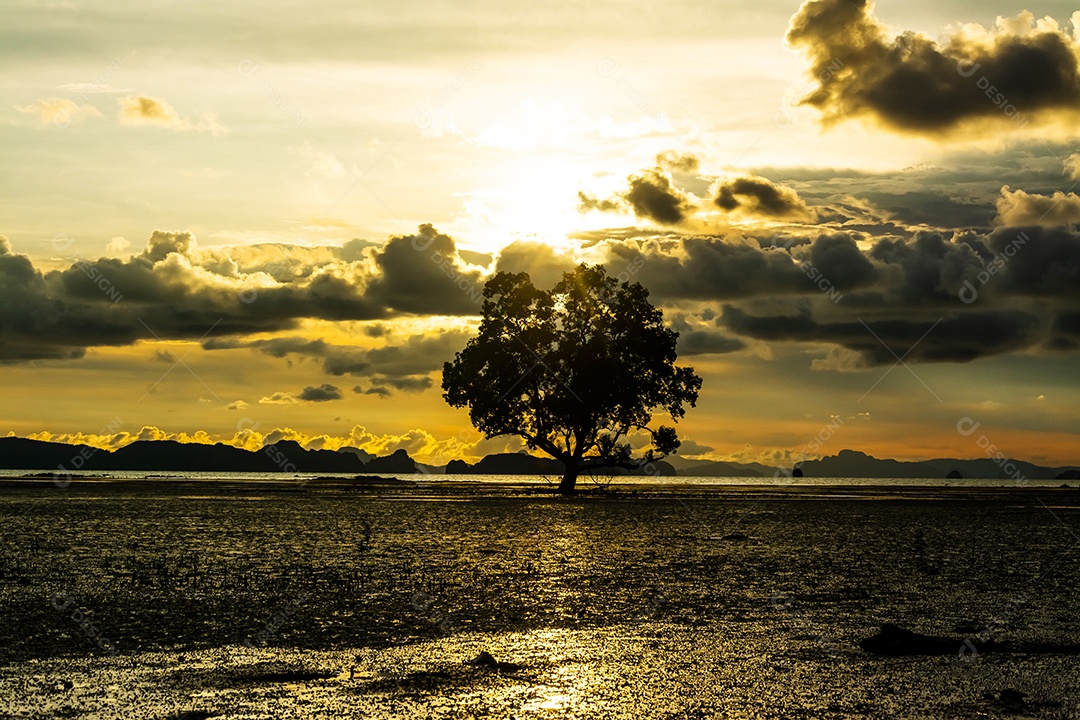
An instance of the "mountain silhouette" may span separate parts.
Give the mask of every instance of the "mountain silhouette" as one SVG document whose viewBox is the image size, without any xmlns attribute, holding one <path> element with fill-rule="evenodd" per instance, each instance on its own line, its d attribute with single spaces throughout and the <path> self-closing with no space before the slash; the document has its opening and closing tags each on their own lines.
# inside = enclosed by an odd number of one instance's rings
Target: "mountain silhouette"
<svg viewBox="0 0 1080 720">
<path fill-rule="evenodd" d="M 415 463 L 403 449 L 383 458 L 371 458 L 366 464 L 358 452 L 305 449 L 295 441 L 283 440 L 253 451 L 218 443 L 213 445 L 170 441 L 137 441 L 113 451 L 86 446 L 56 443 L 9 437 L 0 439 L 0 468 L 70 472 L 92 471 L 238 472 L 331 473 L 376 472 L 403 474 L 418 472 Z"/>
<path fill-rule="evenodd" d="M 223 444 L 182 443 L 168 440 L 138 441 L 114 450 L 12 437 L 0 438 L 0 469 L 72 473 L 91 471 L 338 473 L 410 474 L 425 471 L 440 473 L 444 468 L 418 465 L 403 448 L 380 458 L 356 448 L 343 448 L 337 451 L 304 448 L 293 440 L 283 440 L 252 451 Z M 1046 467 L 1019 460 L 977 459 L 939 459 L 911 462 L 877 458 L 858 451 L 844 449 L 836 455 L 799 463 L 806 477 L 913 478 L 945 478 L 959 473 L 963 478 L 1024 480 L 1077 479 L 1080 475 L 1078 466 Z M 599 476 L 636 475 L 738 477 L 773 477 L 776 469 L 756 463 L 701 462 L 678 458 L 677 468 L 664 460 L 632 473 L 620 468 L 601 468 L 590 472 Z M 446 466 L 445 474 L 561 475 L 563 469 L 561 461 L 519 453 L 490 454 L 474 464 L 455 459 Z"/>
<path fill-rule="evenodd" d="M 551 458 L 533 456 L 525 453 L 499 453 L 486 456 L 476 463 L 470 464 L 460 460 L 451 461 L 446 467 L 445 474 L 498 474 L 521 475 L 562 475 L 565 469 L 564 465 L 561 461 Z M 583 472 L 587 475 L 643 475 L 672 476 L 677 473 L 670 464 L 664 461 L 654 462 L 651 473 L 644 468 L 632 471 L 621 468 L 597 468 Z"/>
</svg>

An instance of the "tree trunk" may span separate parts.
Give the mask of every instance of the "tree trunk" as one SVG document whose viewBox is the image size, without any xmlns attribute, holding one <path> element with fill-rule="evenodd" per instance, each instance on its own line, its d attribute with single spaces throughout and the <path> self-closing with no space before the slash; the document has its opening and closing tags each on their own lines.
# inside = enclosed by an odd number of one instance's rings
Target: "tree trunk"
<svg viewBox="0 0 1080 720">
<path fill-rule="evenodd" d="M 562 479 L 559 486 L 559 491 L 561 495 L 569 497 L 574 495 L 576 480 L 579 473 L 579 467 L 577 463 L 566 463 L 566 468 Z"/>
</svg>

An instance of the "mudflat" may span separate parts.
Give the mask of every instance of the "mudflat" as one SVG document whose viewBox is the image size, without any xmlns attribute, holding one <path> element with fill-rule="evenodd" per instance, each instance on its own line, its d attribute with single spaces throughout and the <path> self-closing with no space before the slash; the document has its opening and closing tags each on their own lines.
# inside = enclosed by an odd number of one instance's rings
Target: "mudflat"
<svg viewBox="0 0 1080 720">
<path fill-rule="evenodd" d="M 549 717 L 1017 717 L 1078 717 L 1080 617 L 1075 605 L 1080 579 L 1080 490 L 1069 488 L 611 485 L 606 492 L 566 500 L 527 483 L 313 484 L 173 481 L 77 481 L 62 489 L 49 482 L 11 481 L 0 486 L 0 717 L 188 718 Z M 956 644 L 956 651 L 890 656 L 867 651 L 861 644 L 889 624 Z"/>
</svg>

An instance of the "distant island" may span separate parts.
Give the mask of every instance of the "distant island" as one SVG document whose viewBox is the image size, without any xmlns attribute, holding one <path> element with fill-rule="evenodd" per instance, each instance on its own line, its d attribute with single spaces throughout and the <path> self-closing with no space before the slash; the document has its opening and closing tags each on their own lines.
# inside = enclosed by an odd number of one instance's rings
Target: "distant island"
<svg viewBox="0 0 1080 720">
<path fill-rule="evenodd" d="M 355 447 L 336 450 L 306 449 L 294 441 L 283 440 L 254 451 L 219 443 L 211 445 L 170 441 L 137 441 L 112 451 L 85 445 L 47 442 L 15 437 L 0 438 L 0 469 L 46 471 L 65 474 L 114 471 L 288 473 L 329 473 L 561 475 L 563 465 L 556 460 L 519 453 L 490 454 L 473 465 L 456 459 L 444 467 L 419 464 L 404 449 L 379 458 Z M 970 478 L 1030 480 L 1080 479 L 1080 466 L 1046 467 L 1019 460 L 971 459 L 938 459 L 908 462 L 878 458 L 853 450 L 842 450 L 836 455 L 800 462 L 798 468 L 804 477 L 913 478 Z M 619 468 L 599 469 L 595 475 L 632 475 L 783 478 L 792 475 L 792 468 L 777 468 L 758 463 L 703 461 L 673 456 L 632 473 Z"/>
</svg>

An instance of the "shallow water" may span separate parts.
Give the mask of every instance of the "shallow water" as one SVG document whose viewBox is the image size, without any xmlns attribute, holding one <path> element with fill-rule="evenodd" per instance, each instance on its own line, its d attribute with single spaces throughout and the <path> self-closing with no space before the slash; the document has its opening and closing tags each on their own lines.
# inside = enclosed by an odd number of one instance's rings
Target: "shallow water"
<svg viewBox="0 0 1080 720">
<path fill-rule="evenodd" d="M 60 492 L 47 484 L 0 493 L 0 717 L 177 717 L 194 710 L 224 718 L 321 717 L 1017 717 L 993 696 L 1009 686 L 1028 693 L 1027 717 L 1080 717 L 1080 657 L 1030 652 L 957 656 L 880 659 L 857 645 L 886 621 L 935 635 L 973 637 L 980 633 L 1011 644 L 1080 643 L 1077 612 L 1080 494 L 1074 489 L 727 488 L 627 487 L 607 496 L 565 501 L 516 486 L 407 487 L 368 493 L 286 486 L 76 483 Z M 482 650 L 519 668 L 503 671 L 466 664 Z"/>
</svg>

